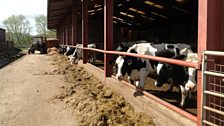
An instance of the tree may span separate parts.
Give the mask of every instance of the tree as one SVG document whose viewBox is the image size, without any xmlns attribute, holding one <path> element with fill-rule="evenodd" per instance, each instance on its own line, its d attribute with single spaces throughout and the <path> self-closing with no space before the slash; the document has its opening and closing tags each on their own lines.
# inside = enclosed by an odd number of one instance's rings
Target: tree
<svg viewBox="0 0 224 126">
<path fill-rule="evenodd" d="M 48 30 L 47 27 L 47 17 L 44 15 L 39 15 L 35 17 L 36 27 L 36 31 L 38 34 L 39 35 L 40 35 L 52 38 L 56 37 L 56 32 L 52 31 L 53 30 Z"/>
<path fill-rule="evenodd" d="M 45 15 L 39 15 L 35 17 L 36 27 L 36 32 L 40 35 L 47 36 L 47 19 Z"/>
<path fill-rule="evenodd" d="M 56 38 L 56 32 L 51 30 L 47 30 L 47 37 L 50 38 Z"/>
<path fill-rule="evenodd" d="M 8 39 L 13 41 L 17 44 L 22 45 L 22 43 L 26 43 L 27 42 L 29 37 L 30 37 L 30 33 L 32 28 L 29 21 L 24 17 L 26 16 L 20 15 L 16 15 L 18 16 L 13 15 L 3 21 L 3 23 L 7 30 L 7 35 L 8 35 L 7 37 Z"/>
</svg>

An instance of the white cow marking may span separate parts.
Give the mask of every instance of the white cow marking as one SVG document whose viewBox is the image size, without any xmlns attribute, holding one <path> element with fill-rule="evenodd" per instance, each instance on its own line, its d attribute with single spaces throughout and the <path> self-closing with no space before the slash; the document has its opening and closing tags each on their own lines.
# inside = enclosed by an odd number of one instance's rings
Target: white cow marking
<svg viewBox="0 0 224 126">
<path fill-rule="evenodd" d="M 122 68 L 124 61 L 124 60 L 123 56 L 119 56 L 116 60 L 115 63 L 117 64 L 118 68 L 117 74 L 116 75 L 116 79 L 120 80 L 122 77 L 123 77 L 121 68 Z"/>
</svg>

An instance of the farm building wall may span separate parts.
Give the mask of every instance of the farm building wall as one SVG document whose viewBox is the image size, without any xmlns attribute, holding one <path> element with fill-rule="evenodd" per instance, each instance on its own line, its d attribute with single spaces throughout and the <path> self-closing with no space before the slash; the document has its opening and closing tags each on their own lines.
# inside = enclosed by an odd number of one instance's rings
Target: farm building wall
<svg viewBox="0 0 224 126">
<path fill-rule="evenodd" d="M 1 43 L 3 40 L 4 42 L 6 37 L 5 34 L 5 30 L 0 28 L 0 39 Z"/>
<path fill-rule="evenodd" d="M 208 33 L 207 40 L 208 38 L 207 45 L 207 49 L 210 50 L 219 51 L 223 51 L 224 49 L 224 35 L 223 37 L 224 31 L 224 14 L 222 13 L 224 10 L 224 1 L 214 1 L 216 2 L 209 1 L 209 4 L 208 9 L 212 10 L 208 12 L 208 31 L 211 31 Z"/>
<path fill-rule="evenodd" d="M 0 51 L 4 50 L 5 46 L 5 41 L 6 43 L 5 38 L 6 40 L 5 31 L 5 30 L 0 28 Z"/>
</svg>

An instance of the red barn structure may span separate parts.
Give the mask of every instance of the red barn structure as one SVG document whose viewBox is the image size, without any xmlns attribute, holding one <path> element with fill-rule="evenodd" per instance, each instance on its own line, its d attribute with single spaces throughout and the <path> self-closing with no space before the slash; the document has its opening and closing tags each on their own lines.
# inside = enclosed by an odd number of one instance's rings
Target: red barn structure
<svg viewBox="0 0 224 126">
<path fill-rule="evenodd" d="M 73 46 L 79 43 L 83 43 L 83 63 L 85 64 L 87 61 L 88 50 L 96 51 L 102 54 L 104 65 L 104 80 L 105 84 L 109 83 L 106 79 L 112 75 L 112 66 L 108 64 L 112 54 L 118 54 L 129 55 L 125 53 L 120 53 L 113 51 L 119 43 L 123 41 L 146 40 L 151 42 L 182 43 L 187 43 L 193 46 L 198 53 L 199 62 L 195 63 L 183 62 L 169 59 L 165 60 L 158 57 L 152 59 L 159 61 L 169 61 L 175 64 L 183 65 L 198 68 L 197 86 L 197 111 L 196 116 L 160 100 L 156 98 L 158 102 L 185 116 L 194 122 L 199 126 L 216 125 L 224 126 L 224 80 L 223 82 L 224 62 L 222 56 L 224 56 L 224 35 L 224 1 L 222 0 L 143 0 L 145 1 L 137 0 L 68 0 L 48 0 L 48 28 L 53 29 L 57 31 L 57 37 L 61 45 Z M 88 49 L 87 44 L 92 42 L 97 43 L 99 49 Z M 146 96 L 153 98 L 155 97 L 150 94 L 146 94 Z M 137 56 L 151 59 L 153 58 L 145 56 Z"/>
</svg>

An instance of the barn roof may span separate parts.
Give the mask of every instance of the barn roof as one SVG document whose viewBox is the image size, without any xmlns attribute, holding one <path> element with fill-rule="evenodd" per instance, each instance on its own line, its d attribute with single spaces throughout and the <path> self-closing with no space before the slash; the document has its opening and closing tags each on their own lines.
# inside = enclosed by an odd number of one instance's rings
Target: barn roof
<svg viewBox="0 0 224 126">
<path fill-rule="evenodd" d="M 127 25 L 135 27 L 143 27 L 147 25 L 152 25 L 161 23 L 181 21 L 189 20 L 197 18 L 197 14 L 198 4 L 196 0 L 114 0 L 114 15 L 113 19 L 115 24 L 120 25 Z M 71 13 L 73 2 L 73 0 L 48 0 L 48 11 L 47 15 L 48 19 L 48 29 L 56 29 L 62 21 L 66 20 L 66 15 L 67 17 Z M 99 15 L 103 19 L 103 0 L 89 0 L 88 9 L 90 19 L 95 17 Z M 77 0 L 77 15 L 81 21 L 81 0 Z"/>
</svg>

